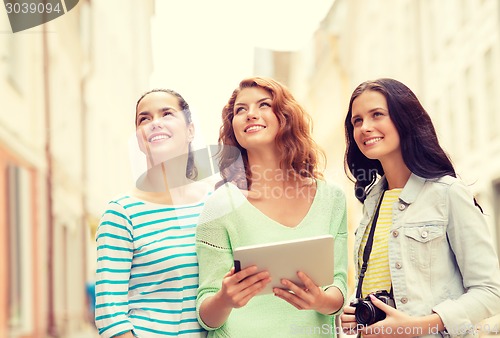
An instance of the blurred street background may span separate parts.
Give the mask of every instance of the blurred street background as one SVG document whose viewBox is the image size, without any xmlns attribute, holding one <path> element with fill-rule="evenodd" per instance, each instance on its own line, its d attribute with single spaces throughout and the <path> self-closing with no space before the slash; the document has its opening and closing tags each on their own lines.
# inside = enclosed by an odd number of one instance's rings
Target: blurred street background
<svg viewBox="0 0 500 338">
<path fill-rule="evenodd" d="M 155 87 L 169 87 L 180 92 L 193 108 L 199 145 L 216 144 L 222 107 L 242 78 L 254 75 L 272 76 L 285 84 L 313 117 L 315 139 L 327 154 L 326 179 L 342 185 L 348 197 L 350 234 L 354 233 L 361 214 L 361 206 L 354 197 L 352 183 L 346 179 L 343 168 L 343 158 L 345 146 L 343 125 L 351 92 L 360 82 L 381 77 L 393 77 L 408 85 L 417 95 L 433 119 L 441 142 L 483 209 L 498 251 L 500 244 L 500 0 L 255 0 L 184 1 L 177 0 L 81 0 L 70 12 L 46 24 L 13 34 L 6 12 L 0 9 L 0 171 L 0 338 L 97 338 L 93 322 L 95 253 L 95 230 L 107 202 L 133 186 L 134 168 L 130 154 L 130 143 L 134 138 L 135 103 L 142 93 Z M 500 329 L 500 316 L 485 321 L 482 328 Z M 350 288 L 354 283 L 353 269 L 350 261 Z M 500 336 L 483 331 L 482 336 Z"/>
</svg>

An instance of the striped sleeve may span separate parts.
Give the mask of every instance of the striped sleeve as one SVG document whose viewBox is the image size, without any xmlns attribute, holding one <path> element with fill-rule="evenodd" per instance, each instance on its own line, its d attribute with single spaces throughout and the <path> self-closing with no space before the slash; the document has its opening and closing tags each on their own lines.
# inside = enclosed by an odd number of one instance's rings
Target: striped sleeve
<svg viewBox="0 0 500 338">
<path fill-rule="evenodd" d="M 134 246 L 133 237 L 133 228 L 132 223 L 124 208 L 116 202 L 110 202 L 107 209 L 102 217 L 96 234 L 97 248 L 96 293 L 96 304 L 95 321 L 101 337 L 108 338 L 134 330 L 134 328 L 128 317 L 128 292 Z"/>
</svg>

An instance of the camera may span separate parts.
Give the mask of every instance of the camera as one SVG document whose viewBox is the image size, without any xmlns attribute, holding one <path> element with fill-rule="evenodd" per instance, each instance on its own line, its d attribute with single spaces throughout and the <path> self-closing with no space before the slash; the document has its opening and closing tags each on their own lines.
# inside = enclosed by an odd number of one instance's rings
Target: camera
<svg viewBox="0 0 500 338">
<path fill-rule="evenodd" d="M 366 298 L 358 298 L 353 301 L 350 305 L 355 308 L 355 317 L 358 324 L 366 325 L 370 325 L 386 318 L 386 313 L 373 305 L 368 295 Z M 385 303 L 395 308 L 395 303 L 391 296 L 386 290 L 381 290 L 374 293 L 373 296 Z"/>
</svg>

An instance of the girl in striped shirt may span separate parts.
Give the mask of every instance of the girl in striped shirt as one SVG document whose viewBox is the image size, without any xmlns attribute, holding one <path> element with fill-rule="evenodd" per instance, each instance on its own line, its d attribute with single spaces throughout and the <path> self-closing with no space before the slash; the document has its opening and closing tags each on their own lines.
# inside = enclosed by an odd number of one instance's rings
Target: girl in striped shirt
<svg viewBox="0 0 500 338">
<path fill-rule="evenodd" d="M 189 106 L 181 95 L 172 90 L 153 90 L 141 96 L 136 105 L 136 129 L 139 148 L 147 157 L 147 171 L 138 180 L 132 193 L 111 201 L 102 217 L 97 233 L 96 324 L 101 337 L 166 337 L 170 336 L 191 337 L 205 337 L 205 332 L 197 322 L 195 305 L 198 283 L 198 266 L 195 250 L 195 227 L 206 197 L 209 193 L 208 185 L 193 181 L 197 175 L 191 148 L 194 132 Z"/>
</svg>

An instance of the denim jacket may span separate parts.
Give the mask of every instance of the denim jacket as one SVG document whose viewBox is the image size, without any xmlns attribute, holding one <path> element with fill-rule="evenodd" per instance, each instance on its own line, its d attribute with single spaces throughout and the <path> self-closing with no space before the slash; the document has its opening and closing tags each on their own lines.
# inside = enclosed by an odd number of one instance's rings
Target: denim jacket
<svg viewBox="0 0 500 338">
<path fill-rule="evenodd" d="M 424 316 L 435 312 L 440 316 L 447 330 L 430 336 L 473 337 L 477 335 L 472 328 L 482 320 L 500 312 L 500 272 L 498 260 L 484 216 L 474 204 L 472 195 L 468 191 L 466 187 L 459 179 L 449 176 L 436 179 L 425 179 L 412 174 L 392 209 L 392 226 L 389 236 L 389 262 L 394 298 L 398 309 L 412 316 Z M 384 176 L 370 191 L 364 203 L 362 219 L 356 233 L 354 249 L 357 274 L 359 276 L 358 255 L 363 235 L 372 218 L 380 196 L 387 184 Z"/>
</svg>

